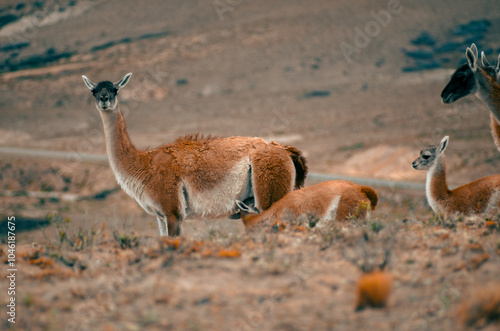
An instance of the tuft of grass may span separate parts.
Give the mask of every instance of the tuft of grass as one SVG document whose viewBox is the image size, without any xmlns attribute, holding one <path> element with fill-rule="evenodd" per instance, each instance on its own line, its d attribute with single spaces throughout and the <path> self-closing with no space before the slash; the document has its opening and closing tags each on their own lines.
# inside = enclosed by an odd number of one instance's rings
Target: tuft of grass
<svg viewBox="0 0 500 331">
<path fill-rule="evenodd" d="M 34 300 L 33 298 L 30 294 L 26 294 L 23 298 L 22 300 L 24 305 L 28 306 L 26 307 L 30 307 L 34 304 Z"/>
<path fill-rule="evenodd" d="M 49 240 L 60 248 L 68 246 L 76 251 L 80 251 L 87 247 L 90 247 L 94 245 L 97 239 L 101 237 L 104 226 L 97 228 L 95 226 L 83 225 L 78 226 L 76 232 L 70 224 L 70 219 L 56 214 L 54 215 L 48 214 L 47 219 L 50 225 L 55 225 L 56 229 L 56 240 L 52 240 L 48 238 L 44 230 L 44 236 Z"/>
<path fill-rule="evenodd" d="M 364 147 L 364 143 L 363 142 L 359 142 L 352 145 L 344 146 L 342 146 L 337 150 L 342 151 L 347 151 L 360 149 Z"/>
<path fill-rule="evenodd" d="M 158 312 L 154 309 L 149 308 L 141 312 L 138 321 L 138 323 L 143 326 L 148 326 L 157 323 L 159 319 L 159 316 Z"/>
<path fill-rule="evenodd" d="M 311 228 L 315 227 L 318 222 L 319 222 L 319 218 L 316 214 L 312 213 L 308 213 L 307 216 L 306 216 L 309 227 Z"/>
<path fill-rule="evenodd" d="M 119 234 L 117 230 L 113 231 L 113 236 L 114 238 L 118 243 L 122 249 L 137 247 L 139 246 L 139 236 L 134 232 L 136 231 L 127 231 L 123 233 Z"/>
<path fill-rule="evenodd" d="M 271 231 L 274 232 L 278 232 L 282 231 L 286 228 L 287 224 L 279 220 L 275 220 L 275 221 L 271 223 Z"/>
<path fill-rule="evenodd" d="M 374 232 L 378 234 L 384 227 L 384 224 L 381 222 L 376 221 L 372 221 L 370 225 L 370 229 Z"/>
</svg>

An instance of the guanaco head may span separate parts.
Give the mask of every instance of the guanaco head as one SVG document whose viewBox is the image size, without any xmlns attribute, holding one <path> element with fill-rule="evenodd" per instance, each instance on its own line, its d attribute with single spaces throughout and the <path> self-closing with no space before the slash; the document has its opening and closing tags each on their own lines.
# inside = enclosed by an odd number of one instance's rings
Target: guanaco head
<svg viewBox="0 0 500 331">
<path fill-rule="evenodd" d="M 443 154 L 448 145 L 449 137 L 445 136 L 441 141 L 439 145 L 432 145 L 425 148 L 421 150 L 420 155 L 417 159 L 413 161 L 412 165 L 414 169 L 419 170 L 427 170 L 432 167 L 436 159 Z"/>
<path fill-rule="evenodd" d="M 479 62 L 478 50 L 475 44 L 472 44 L 471 47 L 466 49 L 466 54 L 467 63 L 460 66 L 453 74 L 450 80 L 441 93 L 442 103 L 452 103 L 471 94 L 474 94 L 478 92 L 478 86 L 475 74 L 478 70 L 497 81 L 500 77 L 500 55 L 499 58 L 499 62 L 496 67 L 490 65 L 483 51 Z"/>
<path fill-rule="evenodd" d="M 103 81 L 97 84 L 93 82 L 84 75 L 82 77 L 86 86 L 90 89 L 92 93 L 96 100 L 96 108 L 101 111 L 105 112 L 109 111 L 113 111 L 116 107 L 118 101 L 117 96 L 118 91 L 126 85 L 130 79 L 132 73 L 128 73 L 120 80 L 114 83 L 107 81 Z"/>
</svg>

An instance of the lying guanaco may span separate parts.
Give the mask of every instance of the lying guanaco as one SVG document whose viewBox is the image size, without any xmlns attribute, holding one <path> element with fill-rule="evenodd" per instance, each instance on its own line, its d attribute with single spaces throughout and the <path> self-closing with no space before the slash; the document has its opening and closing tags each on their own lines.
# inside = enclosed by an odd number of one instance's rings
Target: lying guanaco
<svg viewBox="0 0 500 331">
<path fill-rule="evenodd" d="M 419 170 L 427 170 L 426 191 L 427 200 L 434 212 L 440 216 L 447 217 L 457 215 L 485 215 L 495 211 L 499 206 L 500 190 L 500 175 L 484 177 L 464 185 L 452 190 L 449 189 L 446 182 L 446 160 L 444 152 L 448 145 L 449 137 L 445 136 L 441 141 L 439 145 L 434 145 L 426 147 L 420 152 L 420 156 L 412 163 L 413 168 Z"/>
<path fill-rule="evenodd" d="M 301 215 L 312 216 L 318 219 L 318 226 L 323 226 L 330 221 L 345 221 L 352 217 L 362 218 L 366 218 L 370 210 L 374 210 L 378 202 L 378 195 L 371 187 L 359 185 L 349 181 L 343 180 L 336 180 L 323 182 L 313 186 L 303 188 L 289 193 L 284 197 L 275 203 L 267 210 L 261 213 L 257 210 L 245 206 L 240 203 L 239 208 L 249 213 L 242 217 L 245 226 L 253 226 L 265 220 L 280 220 L 286 217 L 297 217 Z"/>
</svg>

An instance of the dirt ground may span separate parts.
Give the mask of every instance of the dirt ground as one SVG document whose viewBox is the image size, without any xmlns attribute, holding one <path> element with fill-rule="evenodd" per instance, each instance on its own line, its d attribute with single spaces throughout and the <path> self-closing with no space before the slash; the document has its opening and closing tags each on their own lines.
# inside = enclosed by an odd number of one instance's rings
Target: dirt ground
<svg viewBox="0 0 500 331">
<path fill-rule="evenodd" d="M 480 315 L 482 305 L 498 306 L 500 281 L 500 218 L 437 220 L 427 204 L 424 191 L 376 187 L 381 202 L 368 221 L 354 220 L 322 230 L 309 228 L 306 220 L 288 220 L 284 229 L 268 224 L 248 232 L 239 220 L 185 220 L 179 239 L 160 239 L 156 222 L 134 201 L 119 189 L 107 162 L 87 162 L 81 154 L 105 154 L 102 124 L 90 93 L 81 80 L 83 74 L 95 81 L 117 80 L 130 71 L 133 77 L 119 96 L 132 140 L 138 148 L 154 147 L 193 132 L 226 136 L 257 136 L 296 146 L 307 156 L 310 172 L 424 183 L 426 173 L 412 170 L 411 163 L 421 148 L 451 136 L 447 152 L 449 185 L 460 185 L 480 177 L 498 173 L 500 156 L 490 136 L 488 108 L 472 96 L 450 105 L 440 103 L 440 94 L 454 69 L 464 61 L 465 47 L 474 41 L 493 63 L 500 52 L 500 7 L 497 0 L 465 1 L 271 1 L 143 1 L 140 5 L 129 0 L 3 1 L 0 7 L 0 146 L 73 152 L 71 157 L 55 159 L 16 157 L 0 153 L 1 260 L 7 262 L 6 218 L 13 215 L 18 219 L 16 235 L 18 270 L 16 284 L 17 321 L 13 326 L 2 313 L 1 327 L 17 330 L 313 330 L 320 329 L 343 330 L 444 330 L 472 328 L 496 331 L 500 324 Z M 391 252 L 387 272 L 392 278 L 392 292 L 385 308 L 356 310 L 357 283 L 363 266 L 379 265 L 386 251 Z M 356 31 L 378 27 L 361 46 Z M 7 282 L 0 282 L 1 304 L 8 304 Z M 382 24 L 376 23 L 381 11 L 391 13 Z M 345 44 L 358 48 L 346 56 Z M 8 273 L 3 267 L 0 274 L 3 280 Z"/>
</svg>

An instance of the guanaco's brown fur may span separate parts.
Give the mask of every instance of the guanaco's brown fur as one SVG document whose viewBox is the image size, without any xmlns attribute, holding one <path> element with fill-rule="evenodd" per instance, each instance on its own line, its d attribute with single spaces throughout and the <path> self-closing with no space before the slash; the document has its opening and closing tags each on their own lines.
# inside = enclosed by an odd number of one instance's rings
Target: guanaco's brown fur
<svg viewBox="0 0 500 331">
<path fill-rule="evenodd" d="M 191 216 L 220 217 L 238 214 L 237 201 L 253 200 L 257 208 L 265 210 L 295 188 L 299 188 L 303 185 L 307 170 L 306 160 L 296 148 L 273 142 L 269 143 L 259 138 L 243 137 L 220 138 L 191 135 L 180 138 L 173 143 L 148 150 L 138 150 L 132 143 L 127 132 L 125 121 L 119 107 L 117 96 L 118 90 L 128 84 L 130 73 L 114 84 L 106 81 L 95 84 L 83 75 L 84 82 L 96 98 L 96 105 L 103 121 L 108 157 L 113 171 L 120 186 L 141 205 L 146 212 L 157 217 L 161 235 L 180 235 L 180 220 Z"/>
<path fill-rule="evenodd" d="M 476 215 L 487 214 L 496 210 L 500 207 L 499 203 L 500 197 L 500 175 L 495 175 L 481 178 L 452 190 L 448 188 L 446 180 L 446 160 L 444 152 L 448 144 L 449 137 L 444 137 L 439 145 L 428 146 L 421 151 L 419 156 L 411 165 L 418 170 L 427 170 L 426 193 L 429 204 L 436 214 L 448 217 L 456 214 L 467 215 Z"/>
<path fill-rule="evenodd" d="M 313 216 L 317 218 L 322 222 L 327 221 L 344 221 L 352 217 L 365 218 L 369 210 L 374 210 L 378 201 L 378 194 L 370 187 L 356 184 L 352 182 L 344 180 L 335 180 L 325 182 L 288 193 L 287 195 L 275 203 L 267 210 L 259 214 L 250 214 L 244 217 L 243 220 L 246 226 L 252 226 L 261 222 L 266 219 L 273 220 L 279 220 L 286 216 L 297 217 L 301 215 Z"/>
</svg>

